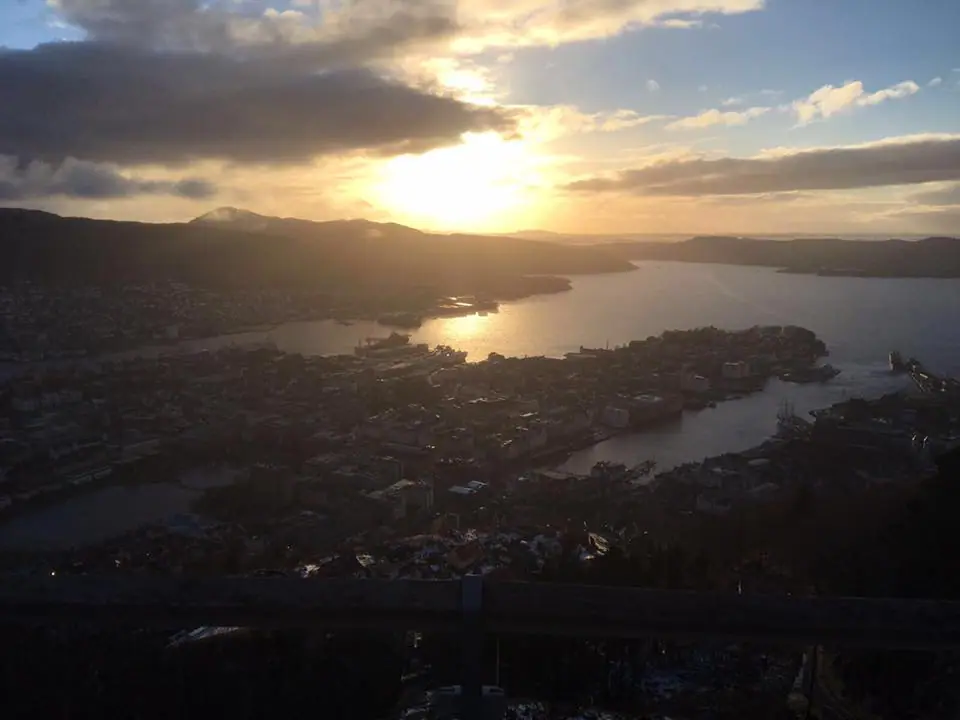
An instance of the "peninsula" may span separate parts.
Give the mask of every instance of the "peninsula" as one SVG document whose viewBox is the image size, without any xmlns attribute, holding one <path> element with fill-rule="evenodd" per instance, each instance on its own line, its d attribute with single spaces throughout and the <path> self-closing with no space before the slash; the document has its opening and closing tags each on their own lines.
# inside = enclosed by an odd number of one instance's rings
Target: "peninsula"
<svg viewBox="0 0 960 720">
<path fill-rule="evenodd" d="M 568 274 L 630 271 L 630 262 L 597 247 L 573 247 L 521 239 L 472 235 L 433 235 L 400 225 L 359 220 L 325 222 L 272 218 L 234 209 L 221 209 L 189 223 L 139 223 L 70 218 L 32 210 L 0 209 L 0 304 L 9 319 L 0 338 L 0 360 L 31 360 L 129 350 L 148 344 L 221 335 L 298 320 L 384 319 L 384 323 L 412 327 L 425 318 L 496 310 L 497 302 L 569 290 Z"/>
</svg>

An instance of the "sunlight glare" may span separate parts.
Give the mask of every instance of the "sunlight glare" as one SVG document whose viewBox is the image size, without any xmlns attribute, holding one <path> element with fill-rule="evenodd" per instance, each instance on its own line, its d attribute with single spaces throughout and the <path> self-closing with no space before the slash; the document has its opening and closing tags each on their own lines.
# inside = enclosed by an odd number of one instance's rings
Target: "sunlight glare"
<svg viewBox="0 0 960 720">
<path fill-rule="evenodd" d="M 465 341 L 474 338 L 483 334 L 486 326 L 490 320 L 490 316 L 473 314 L 469 315 L 451 318 L 445 321 L 444 333 L 453 340 L 458 341 Z"/>
<path fill-rule="evenodd" d="M 522 140 L 506 141 L 495 133 L 465 134 L 462 144 L 430 151 L 421 155 L 406 155 L 394 158 L 386 163 L 376 194 L 380 205 L 403 221 L 441 230 L 495 231 L 514 228 L 524 204 L 530 201 L 530 191 L 539 181 L 537 158 Z"/>
</svg>

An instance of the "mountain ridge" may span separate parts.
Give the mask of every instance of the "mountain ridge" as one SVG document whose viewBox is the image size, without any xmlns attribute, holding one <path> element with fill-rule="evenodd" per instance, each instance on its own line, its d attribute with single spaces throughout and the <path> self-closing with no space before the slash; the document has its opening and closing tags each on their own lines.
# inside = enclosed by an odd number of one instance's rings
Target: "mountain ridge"
<svg viewBox="0 0 960 720">
<path fill-rule="evenodd" d="M 685 241 L 674 243 L 631 241 L 599 245 L 612 253 L 628 260 L 655 260 L 773 267 L 785 273 L 859 277 L 914 278 L 960 278 L 960 239 L 944 236 L 932 236 L 916 240 L 889 239 L 885 240 L 853 240 L 837 238 L 812 238 L 785 240 L 768 240 L 745 237 L 721 236 L 695 236 Z"/>
<path fill-rule="evenodd" d="M 261 286 L 314 286 L 383 294 L 423 286 L 454 294 L 480 292 L 527 275 L 560 275 L 631 270 L 629 261 L 596 248 L 576 248 L 540 242 L 472 235 L 431 235 L 406 226 L 358 220 L 320 222 L 278 218 L 232 209 L 193 223 L 144 223 L 64 217 L 42 211 L 0 208 L 0 244 L 6 261 L 0 264 L 0 282 L 37 281 L 58 284 L 67 283 L 116 284 L 172 279 L 202 285 Z"/>
</svg>

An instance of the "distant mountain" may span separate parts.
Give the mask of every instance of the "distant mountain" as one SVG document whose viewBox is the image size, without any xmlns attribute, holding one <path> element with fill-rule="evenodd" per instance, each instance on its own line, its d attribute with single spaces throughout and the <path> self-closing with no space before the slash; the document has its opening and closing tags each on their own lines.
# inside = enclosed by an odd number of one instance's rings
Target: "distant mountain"
<svg viewBox="0 0 960 720">
<path fill-rule="evenodd" d="M 546 240 L 569 237 L 556 232 L 541 230 L 532 229 L 528 230 L 523 230 L 506 233 L 501 234 L 518 238 L 540 240 L 546 239 Z"/>
<path fill-rule="evenodd" d="M 358 219 L 327 221 L 314 221 L 296 218 L 268 216 L 232 207 L 221 207 L 200 216 L 190 221 L 192 225 L 210 226 L 219 228 L 280 235 L 324 237 L 337 236 L 343 239 L 363 235 L 377 237 L 383 234 L 411 236 L 419 236 L 426 235 L 422 231 L 394 223 L 379 223 L 363 219 Z"/>
<path fill-rule="evenodd" d="M 433 235 L 400 225 L 359 220 L 316 222 L 291 218 L 275 218 L 233 208 L 221 208 L 188 223 L 158 224 L 67 218 L 43 212 L 0 208 L 0 282 L 27 280 L 50 283 L 117 283 L 172 279 L 196 284 L 254 286 L 304 286 L 320 290 L 386 294 L 422 287 L 464 294 L 511 286 L 510 279 L 526 275 L 560 275 L 630 270 L 631 263 L 604 250 L 572 247 L 526 240 L 468 235 Z"/>
<path fill-rule="evenodd" d="M 784 240 L 762 240 L 742 237 L 700 236 L 681 242 L 672 243 L 633 241 L 606 244 L 602 246 L 612 253 L 629 260 L 658 260 L 774 267 L 789 273 L 873 277 L 960 277 L 960 238 L 934 237 L 910 241 L 894 239 L 882 241 L 847 240 L 834 238 L 819 238 Z"/>
<path fill-rule="evenodd" d="M 688 234 L 613 233 L 564 233 L 535 229 L 528 229 L 504 233 L 498 233 L 502 236 L 543 241 L 572 245 L 599 245 L 623 242 L 676 242 L 689 238 Z"/>
<path fill-rule="evenodd" d="M 263 231 L 266 227 L 270 218 L 253 212 L 232 207 L 221 207 L 204 214 L 190 221 L 193 224 L 224 226 L 253 231 Z"/>
</svg>

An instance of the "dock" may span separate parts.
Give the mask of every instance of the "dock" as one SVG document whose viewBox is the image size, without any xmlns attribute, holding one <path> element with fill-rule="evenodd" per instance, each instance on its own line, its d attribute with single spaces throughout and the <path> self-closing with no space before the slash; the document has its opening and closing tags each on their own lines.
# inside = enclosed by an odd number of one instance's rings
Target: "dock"
<svg viewBox="0 0 960 720">
<path fill-rule="evenodd" d="M 906 367 L 911 379 L 920 391 L 924 393 L 942 393 L 960 396 L 960 381 L 954 378 L 942 377 L 930 371 L 918 360 L 911 357 L 906 363 Z"/>
</svg>

